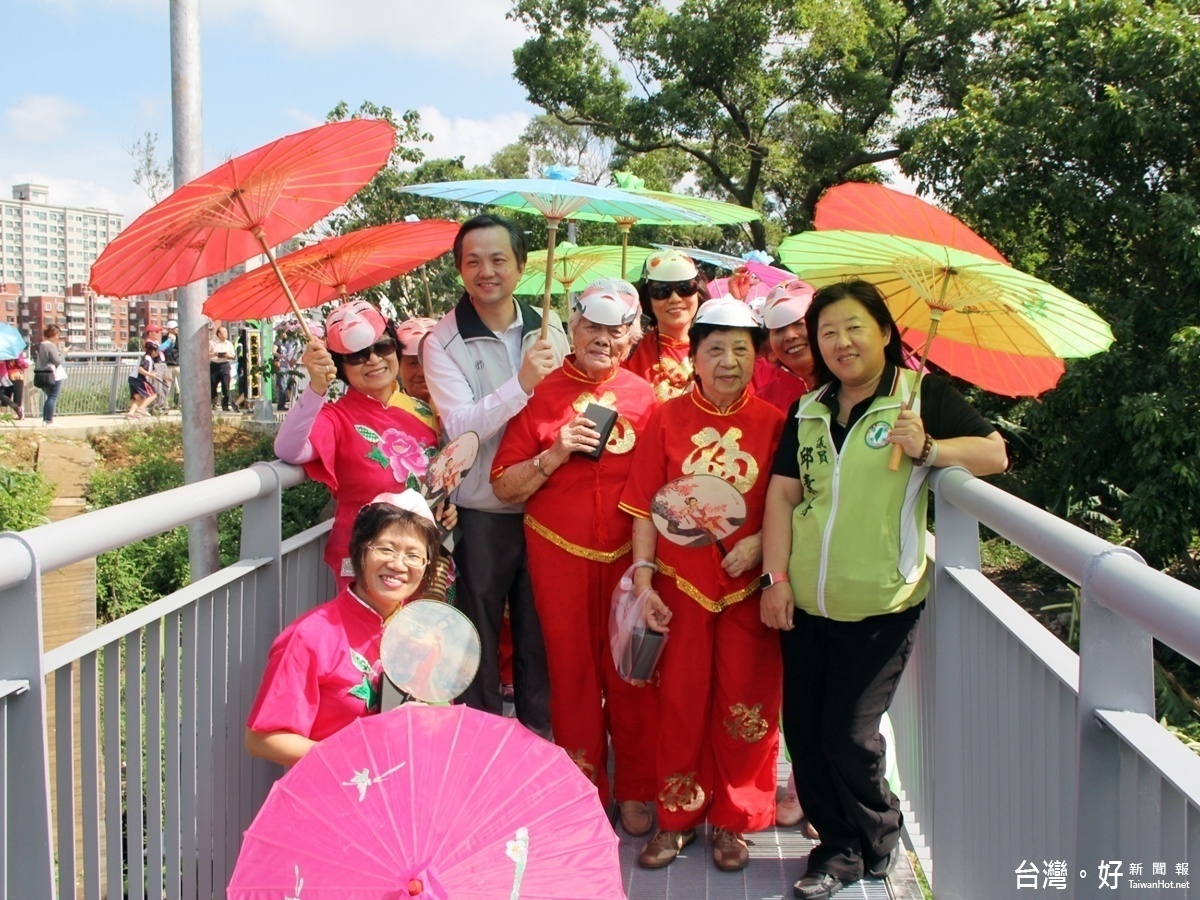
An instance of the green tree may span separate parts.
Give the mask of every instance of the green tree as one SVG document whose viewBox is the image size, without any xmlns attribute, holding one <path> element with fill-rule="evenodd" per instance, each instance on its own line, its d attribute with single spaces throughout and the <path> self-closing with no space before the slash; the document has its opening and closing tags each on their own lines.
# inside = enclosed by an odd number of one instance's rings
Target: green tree
<svg viewBox="0 0 1200 900">
<path fill-rule="evenodd" d="M 173 184 L 173 157 L 168 157 L 164 164 L 158 161 L 158 136 L 156 132 L 146 131 L 136 139 L 127 151 L 134 162 L 133 182 L 141 188 L 153 203 L 157 203 L 171 193 Z"/>
<path fill-rule="evenodd" d="M 705 194 L 779 214 L 792 230 L 807 227 L 822 190 L 846 180 L 878 178 L 875 166 L 901 154 L 898 108 L 904 102 L 908 125 L 944 114 L 944 104 L 960 91 L 961 75 L 978 36 L 1009 11 L 990 0 L 956 0 L 952 5 L 921 0 L 852 0 L 836 4 L 817 0 L 685 0 L 672 8 L 660 0 L 516 0 L 510 15 L 524 23 L 534 35 L 514 53 L 516 78 L 528 89 L 529 99 L 568 124 L 585 126 L 608 139 L 627 157 L 666 150 L 687 156 Z M 751 230 L 756 247 L 766 249 L 767 226 L 756 222 Z M 617 57 L 605 53 L 595 35 L 602 35 Z"/>
<path fill-rule="evenodd" d="M 1112 324 L 1117 341 L 1107 354 L 1071 363 L 1059 387 L 1038 403 L 1023 403 L 1001 412 L 1019 427 L 1016 487 L 1041 506 L 1084 521 L 1115 525 L 1154 566 L 1182 562 L 1199 575 L 1187 549 L 1196 538 L 1200 491 L 1200 229 L 1200 28 L 1195 1 L 1142 3 L 1131 0 L 1072 0 L 1030 8 L 1000 26 L 964 72 L 963 101 L 955 114 L 911 131 L 903 168 L 974 224 L 1020 268 L 1032 271 L 1091 305 Z"/>
<path fill-rule="evenodd" d="M 396 145 L 387 164 L 327 222 L 333 234 L 346 234 L 359 229 L 402 221 L 411 214 L 423 218 L 454 218 L 454 205 L 399 192 L 399 188 L 412 183 L 466 178 L 461 160 L 426 160 L 422 144 L 432 140 L 432 136 L 421 129 L 419 112 L 409 109 L 399 116 L 389 107 L 365 100 L 354 112 L 344 100 L 327 115 L 327 121 L 341 121 L 349 118 L 364 117 L 384 119 L 397 129 Z M 446 277 L 447 257 L 427 264 L 426 270 L 390 280 L 362 293 L 365 298 L 387 310 L 388 304 L 399 318 L 443 311 L 451 301 L 453 277 Z M 427 281 L 430 287 L 427 299 L 425 287 Z"/>
</svg>

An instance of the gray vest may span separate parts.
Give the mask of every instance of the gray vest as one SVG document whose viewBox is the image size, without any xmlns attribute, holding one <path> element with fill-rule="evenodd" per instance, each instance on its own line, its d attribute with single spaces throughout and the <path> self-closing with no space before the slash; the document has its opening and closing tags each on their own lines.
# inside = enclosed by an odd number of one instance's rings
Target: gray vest
<svg viewBox="0 0 1200 900">
<path fill-rule="evenodd" d="M 504 342 L 481 321 L 468 295 L 464 294 L 451 314 L 455 321 L 455 331 L 443 341 L 443 347 L 470 384 L 475 402 L 479 401 L 496 390 L 515 375 Z M 464 507 L 491 512 L 521 513 L 524 504 L 505 504 L 496 499 L 490 488 L 490 475 L 494 458 L 505 430 L 502 428 L 481 444 L 476 461 L 455 495 L 471 499 Z M 522 333 L 521 356 L 540 338 L 541 312 L 522 301 L 516 300 Z M 548 335 L 559 365 L 569 352 L 569 342 L 557 313 L 550 310 Z"/>
</svg>

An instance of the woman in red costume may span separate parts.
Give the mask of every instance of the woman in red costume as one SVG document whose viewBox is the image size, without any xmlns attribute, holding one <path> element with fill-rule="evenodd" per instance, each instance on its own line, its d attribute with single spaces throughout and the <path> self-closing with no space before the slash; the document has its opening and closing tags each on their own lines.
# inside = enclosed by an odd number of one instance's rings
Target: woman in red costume
<svg viewBox="0 0 1200 900">
<path fill-rule="evenodd" d="M 324 556 L 343 588 L 354 574 L 347 553 L 351 527 L 358 509 L 379 493 L 419 487 L 431 457 L 436 454 L 440 438 L 431 425 L 412 411 L 396 405 L 399 342 L 394 328 L 368 302 L 360 300 L 341 305 L 326 318 L 326 343 L 314 338 L 308 343 L 301 360 L 309 375 L 309 384 L 285 418 L 275 439 L 275 451 L 284 462 L 303 466 L 310 477 L 327 485 L 336 501 L 334 519 Z M 350 388 L 335 402 L 327 402 L 328 389 L 336 376 Z M 449 529 L 456 523 L 456 510 L 448 503 L 441 522 Z"/>
<path fill-rule="evenodd" d="M 620 366 L 638 332 L 638 294 L 628 282 L 607 279 L 590 284 L 580 297 L 568 323 L 574 352 L 538 386 L 525 409 L 510 421 L 494 461 L 493 490 L 503 502 L 524 502 L 528 562 L 547 651 L 551 690 L 551 722 L 554 739 L 597 786 L 602 803 L 610 802 L 607 761 L 608 734 L 613 741 L 615 780 L 610 792 L 618 799 L 623 827 L 635 836 L 649 833 L 653 824 L 650 804 L 655 794 L 654 761 L 657 701 L 655 687 L 635 687 L 618 678 L 609 646 L 608 623 L 612 594 L 628 565 L 632 522 L 617 506 L 637 444 L 656 403 L 648 383 Z M 595 422 L 582 414 L 590 403 L 616 411 L 617 419 L 598 460 L 584 455 L 600 445 Z"/>
<path fill-rule="evenodd" d="M 712 855 L 718 869 L 739 870 L 749 862 L 743 833 L 772 827 L 775 816 L 775 771 L 782 674 L 777 639 L 758 619 L 762 515 L 769 460 L 782 428 L 783 414 L 748 391 L 761 333 L 745 303 L 726 296 L 701 305 L 690 335 L 698 389 L 662 404 L 640 438 L 620 507 L 635 516 L 633 525 L 634 587 L 639 593 L 648 589 L 647 623 L 653 630 L 670 632 L 659 664 L 660 714 L 656 764 L 658 830 L 637 859 L 644 868 L 660 868 L 672 862 L 706 819 L 713 826 Z M 690 548 L 659 539 L 649 513 L 655 492 L 677 477 L 701 474 L 718 475 L 733 484 L 746 498 L 746 519 L 723 543 L 730 552 L 723 556 L 715 544 Z"/>
<path fill-rule="evenodd" d="M 643 313 L 648 317 L 651 326 L 623 366 L 651 383 L 659 403 L 691 390 L 693 384 L 688 331 L 700 303 L 709 299 L 705 281 L 691 258 L 676 250 L 665 250 L 647 257 L 639 293 Z"/>
<path fill-rule="evenodd" d="M 812 286 L 800 280 L 791 280 L 778 285 L 767 295 L 762 312 L 764 325 L 767 329 L 771 349 L 776 362 L 772 367 L 773 375 L 757 392 L 760 397 L 784 412 L 814 384 L 814 362 L 804 318 L 814 293 Z"/>
</svg>

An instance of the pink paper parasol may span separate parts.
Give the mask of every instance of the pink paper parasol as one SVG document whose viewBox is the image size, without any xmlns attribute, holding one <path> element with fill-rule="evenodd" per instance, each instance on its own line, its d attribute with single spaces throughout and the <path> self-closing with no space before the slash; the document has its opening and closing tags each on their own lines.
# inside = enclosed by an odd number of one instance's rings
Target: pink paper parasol
<svg viewBox="0 0 1200 900">
<path fill-rule="evenodd" d="M 247 832 L 227 894 L 230 900 L 363 900 L 541 898 L 624 898 L 616 839 L 593 786 L 563 750 L 529 732 L 517 722 L 463 707 L 424 707 L 410 704 L 380 715 L 361 718 L 318 745 L 276 784 Z"/>
<path fill-rule="evenodd" d="M 742 264 L 746 270 L 752 277 L 751 289 L 742 299 L 747 302 L 758 299 L 764 299 L 776 285 L 794 279 L 795 275 L 789 271 L 754 261 L 748 261 Z M 723 277 L 712 280 L 708 285 L 710 295 L 715 297 L 730 293 L 729 288 L 730 277 Z"/>
</svg>

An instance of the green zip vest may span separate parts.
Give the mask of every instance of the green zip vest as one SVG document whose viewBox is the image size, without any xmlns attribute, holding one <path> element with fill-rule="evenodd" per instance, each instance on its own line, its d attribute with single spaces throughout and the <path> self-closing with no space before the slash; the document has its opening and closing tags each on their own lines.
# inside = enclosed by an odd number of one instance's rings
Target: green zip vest
<svg viewBox="0 0 1200 900">
<path fill-rule="evenodd" d="M 922 601 L 928 592 L 925 549 L 928 469 L 918 467 L 904 454 L 898 472 L 887 470 L 892 447 L 886 440 L 901 408 L 903 398 L 910 394 L 917 375 L 909 370 L 897 369 L 890 395 L 875 397 L 866 413 L 849 429 L 840 452 L 835 449 L 830 430 L 830 410 L 816 399 L 820 391 L 811 392 L 801 399 L 797 414 L 799 444 L 798 463 L 805 496 L 793 512 L 791 553 L 788 574 L 798 609 L 840 621 L 856 621 L 875 615 L 899 612 Z M 912 407 L 919 413 L 919 396 Z"/>
</svg>

